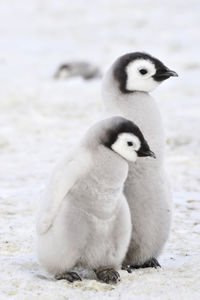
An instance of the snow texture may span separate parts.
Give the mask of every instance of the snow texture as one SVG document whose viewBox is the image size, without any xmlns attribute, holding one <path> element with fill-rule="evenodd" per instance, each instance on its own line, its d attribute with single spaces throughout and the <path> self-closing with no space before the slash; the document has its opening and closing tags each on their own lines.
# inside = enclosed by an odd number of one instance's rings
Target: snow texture
<svg viewBox="0 0 200 300">
<path fill-rule="evenodd" d="M 126 300 L 161 299 L 200 299 L 200 133 L 200 69 L 199 50 L 200 4 L 199 0 L 184 1 L 180 0 L 167 1 L 129 0 L 78 0 L 74 1 L 66 0 L 55 1 L 51 0 L 1 0 L 0 5 L 0 142 L 0 244 L 1 252 L 0 299 L 51 299 L 55 300 L 74 299 L 122 299 Z M 154 92 L 163 116 L 167 138 L 167 166 L 174 192 L 174 212 L 171 236 L 160 258 L 162 269 L 140 269 L 130 274 L 120 270 L 121 280 L 117 285 L 108 285 L 92 280 L 86 279 L 79 283 L 71 284 L 64 281 L 56 281 L 43 271 L 37 261 L 35 250 L 35 215 L 40 195 L 44 190 L 48 177 L 56 163 L 92 123 L 100 118 L 102 108 L 100 92 L 101 80 L 83 81 L 80 77 L 67 80 L 55 80 L 53 76 L 58 66 L 65 61 L 74 60 L 85 60 L 100 66 L 103 72 L 120 55 L 132 51 L 146 51 L 162 60 L 165 64 L 179 73 L 180 78 L 167 80 Z"/>
</svg>

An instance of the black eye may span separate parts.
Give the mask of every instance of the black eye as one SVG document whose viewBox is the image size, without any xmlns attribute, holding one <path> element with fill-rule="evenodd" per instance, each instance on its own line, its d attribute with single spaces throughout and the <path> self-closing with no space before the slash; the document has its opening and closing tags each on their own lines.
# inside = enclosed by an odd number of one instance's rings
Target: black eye
<svg viewBox="0 0 200 300">
<path fill-rule="evenodd" d="M 133 143 L 129 141 L 130 142 L 127 142 L 128 147 L 129 146 L 133 146 Z"/>
<path fill-rule="evenodd" d="M 148 71 L 146 69 L 142 69 L 138 71 L 143 75 L 147 74 Z"/>
</svg>

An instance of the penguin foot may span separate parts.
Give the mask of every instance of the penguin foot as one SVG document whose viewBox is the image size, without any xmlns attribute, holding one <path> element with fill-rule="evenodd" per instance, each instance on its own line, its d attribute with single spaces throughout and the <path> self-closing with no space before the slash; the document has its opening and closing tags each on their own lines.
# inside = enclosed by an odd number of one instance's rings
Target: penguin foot
<svg viewBox="0 0 200 300">
<path fill-rule="evenodd" d="M 70 282 L 78 281 L 82 281 L 82 280 L 79 275 L 75 272 L 67 272 L 65 273 L 56 275 L 55 278 L 55 279 L 60 280 L 64 279 L 69 281 Z"/>
<path fill-rule="evenodd" d="M 130 265 L 131 270 L 132 269 L 147 268 L 156 268 L 161 267 L 161 266 L 157 260 L 156 258 L 152 258 L 146 262 L 142 265 Z"/>
<path fill-rule="evenodd" d="M 112 268 L 108 268 L 110 269 L 106 269 L 94 270 L 98 279 L 108 284 L 111 283 L 117 283 L 120 277 L 119 273 L 115 270 Z"/>
</svg>

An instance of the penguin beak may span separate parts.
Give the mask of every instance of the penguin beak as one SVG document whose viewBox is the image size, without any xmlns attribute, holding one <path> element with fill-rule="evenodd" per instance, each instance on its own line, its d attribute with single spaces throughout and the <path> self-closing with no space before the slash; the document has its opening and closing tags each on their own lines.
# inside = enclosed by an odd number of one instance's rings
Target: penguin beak
<svg viewBox="0 0 200 300">
<path fill-rule="evenodd" d="M 144 157 L 149 156 L 154 158 L 155 160 L 156 158 L 156 156 L 154 152 L 150 150 L 144 150 L 146 151 L 143 150 L 139 150 L 137 153 L 138 156 L 140 157 Z"/>
<path fill-rule="evenodd" d="M 164 74 L 166 75 L 164 76 L 173 77 L 178 77 L 178 75 L 175 71 L 171 70 L 167 70 Z"/>
<path fill-rule="evenodd" d="M 161 69 L 163 70 L 158 70 L 154 76 L 153 77 L 154 79 L 158 81 L 162 81 L 168 79 L 170 77 L 178 77 L 178 75 L 175 71 L 168 69 Z"/>
</svg>

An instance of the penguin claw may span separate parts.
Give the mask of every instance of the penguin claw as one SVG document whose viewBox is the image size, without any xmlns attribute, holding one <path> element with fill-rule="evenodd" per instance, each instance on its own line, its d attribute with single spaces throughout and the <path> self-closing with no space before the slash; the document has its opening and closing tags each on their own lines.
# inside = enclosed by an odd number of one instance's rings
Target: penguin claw
<svg viewBox="0 0 200 300">
<path fill-rule="evenodd" d="M 56 275 L 55 278 L 55 279 L 60 280 L 64 279 L 70 282 L 78 281 L 82 281 L 81 277 L 75 272 L 66 272 L 68 273 L 60 274 Z"/>
<path fill-rule="evenodd" d="M 117 283 L 119 277 L 119 273 L 115 271 L 112 270 L 112 274 L 111 279 L 112 282 Z"/>
<path fill-rule="evenodd" d="M 99 280 L 104 282 L 108 284 L 111 283 L 117 283 L 120 277 L 119 273 L 115 270 L 111 268 L 112 269 L 105 269 L 95 270 L 96 275 Z"/>
<path fill-rule="evenodd" d="M 161 268 L 161 266 L 157 260 L 156 258 L 153 258 L 151 259 L 147 262 L 144 264 L 144 267 Z"/>
<path fill-rule="evenodd" d="M 133 269 L 130 265 L 123 264 L 122 266 L 122 270 L 124 270 L 128 272 L 128 273 L 132 273 Z"/>
</svg>

